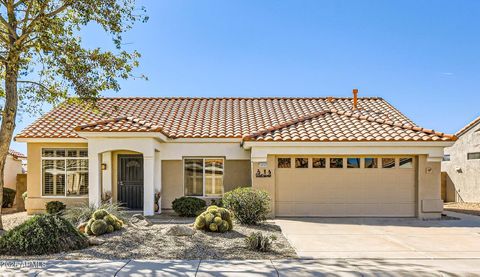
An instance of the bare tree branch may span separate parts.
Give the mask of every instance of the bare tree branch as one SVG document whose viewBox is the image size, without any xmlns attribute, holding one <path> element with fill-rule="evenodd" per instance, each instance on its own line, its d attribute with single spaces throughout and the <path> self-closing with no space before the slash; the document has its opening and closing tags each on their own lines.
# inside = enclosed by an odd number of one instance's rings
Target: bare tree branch
<svg viewBox="0 0 480 277">
<path fill-rule="evenodd" d="M 16 39 L 18 39 L 18 36 L 16 32 L 12 27 L 5 19 L 1 14 L 0 16 L 0 22 L 9 30 L 9 34 L 13 36 Z"/>
</svg>

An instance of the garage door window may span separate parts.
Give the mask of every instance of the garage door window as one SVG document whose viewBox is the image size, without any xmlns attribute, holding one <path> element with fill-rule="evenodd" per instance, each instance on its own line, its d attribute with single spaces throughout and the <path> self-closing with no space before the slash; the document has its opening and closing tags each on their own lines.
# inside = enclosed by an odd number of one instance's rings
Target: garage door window
<svg viewBox="0 0 480 277">
<path fill-rule="evenodd" d="M 277 164 L 278 168 L 291 168 L 291 159 L 289 158 L 278 158 L 277 160 Z"/>
<path fill-rule="evenodd" d="M 395 158 L 382 158 L 382 168 L 395 168 Z"/>
<path fill-rule="evenodd" d="M 413 158 L 400 158 L 399 163 L 399 168 L 413 168 Z"/>
<path fill-rule="evenodd" d="M 365 158 L 365 168 L 378 168 L 378 159 L 376 158 Z"/>
<path fill-rule="evenodd" d="M 330 168 L 343 168 L 343 158 L 330 158 Z"/>
<path fill-rule="evenodd" d="M 360 158 L 347 158 L 347 168 L 360 168 Z"/>
<path fill-rule="evenodd" d="M 295 168 L 308 168 L 308 158 L 295 158 Z"/>
<path fill-rule="evenodd" d="M 313 168 L 326 168 L 326 159 L 324 158 L 313 158 L 312 160 L 312 164 Z"/>
</svg>

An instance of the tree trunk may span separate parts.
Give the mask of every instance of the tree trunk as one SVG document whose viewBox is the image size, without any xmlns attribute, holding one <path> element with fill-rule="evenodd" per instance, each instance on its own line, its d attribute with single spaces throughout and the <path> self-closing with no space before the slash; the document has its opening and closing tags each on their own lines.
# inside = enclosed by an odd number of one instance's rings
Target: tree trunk
<svg viewBox="0 0 480 277">
<path fill-rule="evenodd" d="M 16 67 L 18 60 L 18 56 L 16 57 L 11 57 L 10 61 L 15 65 L 12 67 L 7 64 L 5 70 L 5 105 L 2 112 L 0 132 L 0 230 L 3 230 L 2 215 L 1 217 L 2 209 L 1 204 L 3 204 L 4 173 L 5 163 L 7 157 L 15 126 L 18 102 L 17 82 L 18 74 L 18 68 Z"/>
</svg>

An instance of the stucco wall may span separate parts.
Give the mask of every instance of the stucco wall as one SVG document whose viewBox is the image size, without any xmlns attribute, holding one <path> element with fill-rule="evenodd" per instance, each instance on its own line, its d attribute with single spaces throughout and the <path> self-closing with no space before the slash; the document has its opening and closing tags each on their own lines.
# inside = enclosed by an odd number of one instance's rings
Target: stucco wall
<svg viewBox="0 0 480 277">
<path fill-rule="evenodd" d="M 183 160 L 162 160 L 162 209 L 171 209 L 171 204 L 174 199 L 184 195 L 183 178 Z M 238 187 L 251 186 L 250 171 L 250 160 L 225 160 L 224 174 L 224 191 L 227 192 Z"/>
<path fill-rule="evenodd" d="M 27 191 L 28 198 L 26 204 L 27 213 L 29 214 L 42 213 L 45 209 L 45 204 L 50 201 L 61 201 L 68 206 L 72 205 L 76 205 L 89 202 L 87 197 L 82 198 L 58 197 L 42 197 L 41 174 L 41 160 L 42 148 L 68 148 L 87 147 L 87 144 L 81 143 L 27 143 L 27 154 L 28 158 L 27 160 L 28 166 Z"/>
<path fill-rule="evenodd" d="M 8 155 L 6 160 L 4 172 L 4 185 L 6 188 L 10 188 L 16 190 L 16 180 L 17 174 L 22 174 L 22 161 L 20 160 L 15 159 L 10 155 Z"/>
<path fill-rule="evenodd" d="M 480 126 L 477 125 L 459 138 L 452 147 L 445 148 L 445 154 L 450 154 L 450 161 L 446 161 L 442 162 L 442 172 L 446 172 L 448 176 L 446 179 L 446 201 L 465 202 L 480 202 L 480 159 L 471 160 L 467 160 L 467 153 L 480 152 L 480 131 L 479 133 Z"/>
</svg>

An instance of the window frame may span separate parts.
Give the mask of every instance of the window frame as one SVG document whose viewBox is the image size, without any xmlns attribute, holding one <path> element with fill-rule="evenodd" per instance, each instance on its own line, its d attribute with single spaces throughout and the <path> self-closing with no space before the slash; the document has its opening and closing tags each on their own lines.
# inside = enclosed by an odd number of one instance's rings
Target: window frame
<svg viewBox="0 0 480 277">
<path fill-rule="evenodd" d="M 312 157 L 311 168 L 314 169 L 324 169 L 328 168 L 327 165 L 328 161 L 328 157 L 320 156 L 322 157 Z M 314 159 L 320 159 L 318 160 L 323 159 L 324 161 L 324 167 L 314 167 Z"/>
<path fill-rule="evenodd" d="M 396 160 L 396 168 L 403 170 L 414 169 L 415 167 L 415 161 L 414 157 L 408 156 L 400 156 L 402 157 L 398 157 L 398 164 Z M 401 158 L 402 159 L 411 159 L 411 167 L 402 167 L 400 163 Z"/>
<path fill-rule="evenodd" d="M 86 195 L 76 196 L 67 196 L 67 160 L 87 160 L 87 166 L 88 168 L 87 173 L 89 174 L 90 167 L 89 162 L 88 147 L 44 147 L 40 149 L 40 158 L 41 156 L 40 165 L 41 189 L 40 198 L 52 198 L 75 199 L 84 199 L 89 197 L 90 191 L 88 191 Z M 65 184 L 64 195 L 44 195 L 44 176 L 43 161 L 45 160 L 63 160 L 65 163 L 64 171 L 65 177 Z M 51 150 L 65 150 L 65 157 L 43 157 L 44 150 Z M 68 151 L 73 149 L 80 150 L 87 150 L 87 157 L 68 157 Z M 87 180 L 87 187 L 89 187 L 88 178 Z"/>
<path fill-rule="evenodd" d="M 338 170 L 347 168 L 346 167 L 346 164 L 345 157 L 337 156 L 329 156 L 328 161 L 328 168 L 330 169 L 334 169 Z M 332 159 L 338 159 L 342 160 L 342 167 L 331 167 L 332 163 L 331 162 Z"/>
<path fill-rule="evenodd" d="M 442 162 L 447 162 L 451 161 L 451 154 L 444 154 L 442 158 Z"/>
<path fill-rule="evenodd" d="M 478 158 L 470 158 L 470 155 L 478 155 L 480 156 L 480 152 L 467 152 L 467 160 L 473 160 L 471 161 L 476 160 L 480 160 L 480 157 Z"/>
<path fill-rule="evenodd" d="M 300 157 L 295 157 L 293 158 L 294 162 L 294 167 L 292 168 L 297 169 L 306 169 L 310 168 L 310 159 L 309 157 L 305 157 L 299 156 Z M 297 159 L 306 159 L 307 161 L 307 166 L 305 167 L 297 167 Z"/>
<path fill-rule="evenodd" d="M 210 199 L 211 198 L 222 198 L 225 192 L 225 186 L 224 182 L 225 172 L 225 157 L 211 156 L 190 156 L 186 157 L 183 157 L 182 166 L 183 192 L 183 196 L 187 197 L 206 198 Z M 192 196 L 186 195 L 185 186 L 185 161 L 189 159 L 193 159 L 202 160 L 202 196 Z M 206 178 L 205 177 L 205 160 L 209 160 L 207 159 L 221 159 L 222 161 L 223 167 L 221 195 L 213 196 L 207 196 L 205 193 L 206 188 L 205 183 Z"/>
</svg>

